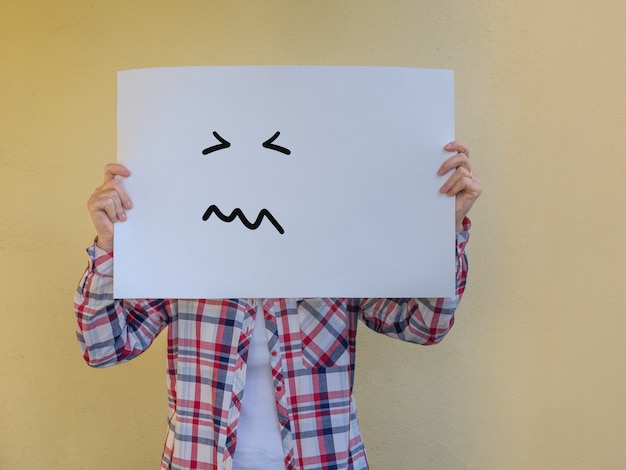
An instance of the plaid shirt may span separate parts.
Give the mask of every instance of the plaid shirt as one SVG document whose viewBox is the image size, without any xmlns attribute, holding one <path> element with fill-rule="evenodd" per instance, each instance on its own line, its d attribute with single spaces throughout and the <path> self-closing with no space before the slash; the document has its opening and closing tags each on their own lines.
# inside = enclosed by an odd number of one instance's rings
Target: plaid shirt
<svg viewBox="0 0 626 470">
<path fill-rule="evenodd" d="M 77 335 L 86 361 L 93 367 L 105 367 L 130 360 L 145 351 L 160 332 L 168 326 L 168 427 L 161 469 L 231 469 L 237 442 L 237 424 L 244 392 L 247 358 L 251 334 L 255 321 L 264 321 L 270 333 L 269 346 L 277 409 L 287 470 L 359 470 L 369 468 L 360 434 L 352 391 L 354 375 L 357 320 L 363 321 L 369 328 L 394 338 L 425 345 L 437 343 L 452 327 L 455 310 L 464 290 L 467 272 L 466 246 L 470 223 L 466 218 L 463 232 L 457 233 L 457 263 L 456 296 L 444 299 L 350 299 L 346 298 L 264 299 L 262 307 L 264 318 L 257 318 L 257 299 L 181 300 L 113 299 L 112 288 L 113 279 L 112 254 L 89 248 L 90 262 L 74 298 L 78 325 Z"/>
</svg>

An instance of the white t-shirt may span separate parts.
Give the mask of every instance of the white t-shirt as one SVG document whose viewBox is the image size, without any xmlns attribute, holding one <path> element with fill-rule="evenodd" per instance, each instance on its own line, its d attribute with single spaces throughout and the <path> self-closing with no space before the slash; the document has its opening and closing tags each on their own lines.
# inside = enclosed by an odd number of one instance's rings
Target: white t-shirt
<svg viewBox="0 0 626 470">
<path fill-rule="evenodd" d="M 237 443 L 233 460 L 233 470 L 285 470 L 284 455 L 276 407 L 274 386 L 272 377 L 270 357 L 267 339 L 267 333 L 261 299 L 259 299 L 256 321 L 251 338 L 248 356 L 245 386 L 237 431 Z"/>
</svg>

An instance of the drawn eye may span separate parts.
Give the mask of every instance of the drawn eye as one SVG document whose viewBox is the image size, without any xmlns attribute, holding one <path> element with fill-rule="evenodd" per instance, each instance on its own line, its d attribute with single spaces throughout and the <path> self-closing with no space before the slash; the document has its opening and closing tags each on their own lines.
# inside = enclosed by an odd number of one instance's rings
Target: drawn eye
<svg viewBox="0 0 626 470">
<path fill-rule="evenodd" d="M 207 155 L 210 153 L 220 150 L 228 148 L 232 145 L 227 141 L 221 137 L 218 133 L 214 131 L 213 134 L 215 138 L 221 143 L 204 149 L 202 152 L 203 155 Z"/>
<path fill-rule="evenodd" d="M 288 155 L 292 152 L 288 149 L 284 147 L 277 145 L 273 144 L 273 142 L 277 139 L 280 134 L 281 133 L 277 131 L 273 136 L 264 142 L 263 142 L 262 146 L 271 150 L 274 150 L 282 153 Z"/>
</svg>

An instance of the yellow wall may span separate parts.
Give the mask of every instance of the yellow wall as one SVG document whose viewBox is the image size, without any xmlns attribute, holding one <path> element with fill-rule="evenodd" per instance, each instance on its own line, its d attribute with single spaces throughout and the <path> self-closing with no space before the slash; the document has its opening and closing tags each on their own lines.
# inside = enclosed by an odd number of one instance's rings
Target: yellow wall
<svg viewBox="0 0 626 470">
<path fill-rule="evenodd" d="M 74 335 L 72 293 L 86 262 L 83 250 L 93 235 L 84 201 L 99 182 L 102 165 L 116 158 L 116 71 L 135 67 L 226 64 L 314 64 L 411 66 L 455 69 L 458 138 L 472 145 L 474 163 L 485 192 L 473 212 L 470 285 L 452 334 L 437 348 L 417 348 L 361 331 L 356 392 L 361 422 L 373 469 L 489 470 L 626 469 L 626 374 L 624 370 L 626 318 L 626 156 L 624 140 L 626 123 L 626 3 L 622 0 L 473 0 L 299 0 L 250 1 L 170 0 L 3 0 L 0 10 L 0 296 L 3 314 L 0 335 L 0 469 L 157 469 L 165 430 L 165 351 L 162 337 L 147 354 L 132 363 L 107 370 L 90 370 L 82 361 Z"/>
</svg>

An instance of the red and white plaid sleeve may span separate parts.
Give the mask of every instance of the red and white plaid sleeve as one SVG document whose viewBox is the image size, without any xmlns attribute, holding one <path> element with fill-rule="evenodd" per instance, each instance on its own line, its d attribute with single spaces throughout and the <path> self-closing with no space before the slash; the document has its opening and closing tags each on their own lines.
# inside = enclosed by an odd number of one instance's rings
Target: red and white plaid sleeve
<svg viewBox="0 0 626 470">
<path fill-rule="evenodd" d="M 82 277 L 74 298 L 74 306 L 77 319 L 77 335 L 84 358 L 89 365 L 96 367 L 105 367 L 129 360 L 145 351 L 159 333 L 165 328 L 169 320 L 167 301 L 161 300 L 136 300 L 132 299 L 116 300 L 113 296 L 113 254 L 99 249 L 94 245 L 87 249 L 89 257 L 89 265 Z"/>
<path fill-rule="evenodd" d="M 360 319 L 371 329 L 391 337 L 410 342 L 426 345 L 439 343 L 454 325 L 454 315 L 465 289 L 468 270 L 468 262 L 465 250 L 468 241 L 471 224 L 470 220 L 466 217 L 463 222 L 463 230 L 456 233 L 456 289 L 454 297 L 439 298 L 360 299 L 358 310 Z"/>
</svg>

